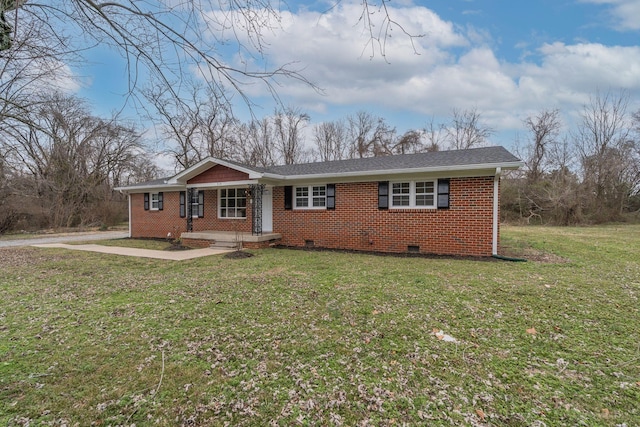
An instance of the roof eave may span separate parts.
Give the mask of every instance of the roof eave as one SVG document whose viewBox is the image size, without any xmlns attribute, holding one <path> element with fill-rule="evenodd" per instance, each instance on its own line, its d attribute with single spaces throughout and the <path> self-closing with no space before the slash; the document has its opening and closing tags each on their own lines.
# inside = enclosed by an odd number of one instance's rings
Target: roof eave
<svg viewBox="0 0 640 427">
<path fill-rule="evenodd" d="M 115 187 L 114 190 L 119 191 L 123 193 L 138 193 L 150 191 L 158 192 L 159 191 L 175 191 L 184 190 L 185 186 L 183 185 L 170 185 L 166 183 L 161 184 L 149 185 L 139 185 L 119 187 Z"/>
<path fill-rule="evenodd" d="M 365 177 L 409 175 L 413 175 L 423 173 L 441 173 L 483 171 L 495 171 L 497 167 L 506 170 L 513 170 L 521 168 L 524 164 L 521 160 L 514 162 L 508 162 L 462 165 L 443 166 L 435 167 L 409 168 L 361 171 L 334 173 L 308 174 L 294 175 L 284 175 L 265 173 L 262 178 L 272 181 L 290 181 L 309 180 L 350 178 Z"/>
</svg>

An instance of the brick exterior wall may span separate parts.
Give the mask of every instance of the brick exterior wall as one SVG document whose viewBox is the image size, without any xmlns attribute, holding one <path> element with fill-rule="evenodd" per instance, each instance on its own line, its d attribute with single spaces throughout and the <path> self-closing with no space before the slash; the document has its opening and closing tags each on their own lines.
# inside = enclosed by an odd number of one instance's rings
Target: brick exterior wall
<svg viewBox="0 0 640 427">
<path fill-rule="evenodd" d="M 140 193 L 131 195 L 131 237 L 142 237 L 166 238 L 167 233 L 171 232 L 177 238 L 182 232 L 187 231 L 187 219 L 179 217 L 179 192 L 163 192 L 163 211 L 144 210 L 144 194 Z M 192 218 L 193 231 L 217 230 L 251 232 L 252 227 L 250 206 L 248 206 L 246 219 L 218 219 L 218 190 L 204 190 L 204 214 L 202 218 Z M 188 184 L 195 184 L 217 182 L 227 182 L 249 180 L 248 174 L 220 165 L 215 165 L 192 179 L 188 180 Z"/>
<path fill-rule="evenodd" d="M 216 165 L 195 177 L 187 181 L 188 184 L 193 184 L 217 182 L 226 182 L 248 180 L 249 178 L 248 174 L 222 165 Z"/>
<path fill-rule="evenodd" d="M 187 230 L 187 218 L 179 218 L 179 192 L 165 192 L 163 194 L 163 211 L 144 210 L 144 193 L 131 194 L 131 238 L 143 237 L 166 238 L 168 231 L 176 237 Z M 204 216 L 200 218 L 193 218 L 193 231 L 203 231 L 210 230 L 251 232 L 252 227 L 251 212 L 250 206 L 247 207 L 247 219 L 218 219 L 218 190 L 204 190 Z"/>
<path fill-rule="evenodd" d="M 451 178 L 450 183 L 450 209 L 378 209 L 378 182 L 371 182 L 336 184 L 336 210 L 284 210 L 284 187 L 273 187 L 273 231 L 282 234 L 281 244 L 289 246 L 303 247 L 311 240 L 316 247 L 365 251 L 408 253 L 408 246 L 418 246 L 420 253 L 451 255 L 480 256 L 492 256 L 493 199 L 493 176 L 474 178 Z M 178 235 L 186 229 L 186 218 L 179 218 L 179 192 L 163 192 L 164 209 L 160 211 L 145 211 L 143 193 L 131 194 L 132 211 L 131 224 L 132 237 L 149 237 L 166 238 L 168 231 Z M 242 220 L 218 219 L 218 190 L 206 190 L 204 198 L 204 218 L 193 218 L 193 231 L 215 230 L 251 232 L 251 208 L 247 206 L 247 218 Z M 218 182 L 222 178 L 246 179 L 246 174 L 218 165 L 203 173 L 207 174 L 209 182 Z"/>
<path fill-rule="evenodd" d="M 186 230 L 186 219 L 179 217 L 179 192 L 163 192 L 163 211 L 153 210 L 144 211 L 144 197 L 143 193 L 130 194 L 131 212 L 130 222 L 131 232 L 131 237 L 135 238 L 140 237 L 166 238 L 168 233 L 180 233 Z"/>
<path fill-rule="evenodd" d="M 284 187 L 275 187 L 273 193 L 273 219 L 274 231 L 282 233 L 282 244 L 290 246 L 303 247 L 310 241 L 317 247 L 382 252 L 408 253 L 408 246 L 419 246 L 419 253 L 474 256 L 492 256 L 493 177 L 450 179 L 450 209 L 378 209 L 378 182 L 336 184 L 336 210 L 284 210 Z"/>
</svg>

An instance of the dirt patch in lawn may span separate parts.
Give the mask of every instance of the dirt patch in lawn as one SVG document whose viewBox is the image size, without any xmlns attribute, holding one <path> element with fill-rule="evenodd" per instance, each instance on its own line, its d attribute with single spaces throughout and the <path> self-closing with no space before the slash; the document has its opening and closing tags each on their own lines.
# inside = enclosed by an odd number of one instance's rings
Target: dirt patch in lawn
<svg viewBox="0 0 640 427">
<path fill-rule="evenodd" d="M 169 251 L 180 251 L 193 249 L 191 247 L 182 245 L 180 244 L 173 244 L 171 245 L 164 250 Z"/>
<path fill-rule="evenodd" d="M 225 258 L 234 259 L 241 259 L 248 258 L 254 256 L 252 253 L 243 251 L 239 251 L 235 250 L 237 251 L 230 252 L 225 255 Z"/>
<path fill-rule="evenodd" d="M 532 262 L 558 264 L 571 262 L 570 260 L 555 254 L 536 249 L 529 246 L 512 246 L 503 244 L 501 248 L 500 255 L 512 258 L 524 259 Z"/>
</svg>

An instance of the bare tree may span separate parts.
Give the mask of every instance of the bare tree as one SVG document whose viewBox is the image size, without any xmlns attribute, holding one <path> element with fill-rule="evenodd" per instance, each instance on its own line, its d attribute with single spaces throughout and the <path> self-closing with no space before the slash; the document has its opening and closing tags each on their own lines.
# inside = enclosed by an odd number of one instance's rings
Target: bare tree
<svg viewBox="0 0 640 427">
<path fill-rule="evenodd" d="M 348 156 L 348 148 L 346 139 L 347 129 L 345 122 L 341 120 L 330 122 L 324 122 L 314 126 L 313 133 L 313 138 L 315 143 L 318 156 L 321 161 L 329 161 L 346 159 Z"/>
<path fill-rule="evenodd" d="M 140 2 L 132 0 L 97 2 L 90 0 L 73 0 L 64 2 L 48 3 L 25 2 L 18 9 L 7 13 L 12 15 L 19 12 L 19 26 L 25 21 L 44 21 L 56 33 L 83 33 L 84 37 L 67 45 L 66 53 L 75 53 L 93 43 L 111 47 L 120 52 L 126 58 L 129 77 L 129 94 L 135 94 L 142 72 L 177 98 L 181 97 L 179 83 L 184 75 L 191 74 L 195 70 L 217 94 L 225 94 L 225 89 L 231 89 L 249 104 L 253 104 L 242 88 L 250 81 L 262 83 L 277 98 L 276 89 L 279 79 L 283 78 L 301 81 L 315 87 L 290 63 L 267 70 L 259 65 L 252 69 L 246 66 L 254 56 L 266 55 L 263 33 L 278 30 L 282 11 L 269 0 L 252 0 L 247 2 L 197 1 L 187 1 L 174 4 L 163 2 Z M 240 55 L 247 57 L 243 67 L 235 67 L 221 57 L 220 50 L 234 41 Z"/>
<path fill-rule="evenodd" d="M 397 138 L 390 150 L 390 154 L 405 154 L 416 153 L 424 151 L 424 148 L 422 143 L 423 135 L 422 131 L 414 130 L 409 130 Z"/>
<path fill-rule="evenodd" d="M 374 140 L 374 134 L 376 125 L 379 120 L 369 113 L 363 111 L 359 111 L 354 115 L 348 116 L 348 131 L 350 146 L 350 158 L 360 158 L 367 157 L 367 153 L 369 152 Z"/>
<path fill-rule="evenodd" d="M 360 111 L 355 114 L 347 117 L 348 128 L 347 133 L 349 148 L 349 158 L 359 158 L 377 156 L 381 156 L 390 154 L 395 140 L 395 128 L 389 127 L 383 118 L 374 116 L 370 113 L 364 111 Z"/>
<path fill-rule="evenodd" d="M 271 120 L 268 117 L 261 120 L 254 119 L 248 124 L 241 125 L 239 129 L 239 139 L 241 142 L 238 147 L 240 152 L 239 155 L 240 160 L 248 165 L 265 167 L 275 165 L 278 159 L 276 153 L 274 132 Z"/>
<path fill-rule="evenodd" d="M 275 143 L 276 148 L 284 164 L 292 164 L 299 163 L 305 160 L 306 153 L 304 147 L 303 132 L 310 119 L 309 115 L 296 108 L 287 108 L 284 110 L 277 110 L 273 118 Z"/>
<path fill-rule="evenodd" d="M 39 204 L 41 214 L 47 217 L 49 225 L 57 227 L 91 223 L 107 218 L 118 205 L 111 205 L 112 197 L 117 197 L 111 188 L 129 181 L 128 174 L 137 173 L 137 165 L 143 152 L 138 133 L 131 127 L 124 126 L 115 118 L 105 120 L 91 116 L 83 102 L 75 98 L 58 95 L 43 94 L 38 110 L 23 118 L 21 122 L 14 122 L 8 127 L 0 128 L 0 148 L 4 154 L 4 165 L 10 169 L 15 177 L 20 177 L 20 187 L 13 185 L 12 192 L 21 192 L 24 201 L 31 197 L 30 205 Z M 95 207 L 102 202 L 100 210 Z"/>
<path fill-rule="evenodd" d="M 435 125 L 433 117 L 429 121 L 424 129 L 423 133 L 425 140 L 425 151 L 430 152 L 439 151 L 446 145 L 446 141 L 447 135 L 446 129 L 443 124 Z"/>
<path fill-rule="evenodd" d="M 584 109 L 582 113 L 582 121 L 574 135 L 581 162 L 584 186 L 591 199 L 591 210 L 598 213 L 597 220 L 608 220 L 622 213 L 630 195 L 637 183 L 635 151 L 636 144 L 631 137 L 631 124 L 627 113 L 628 93 L 622 92 L 617 96 L 610 93 L 596 95 Z"/>
<path fill-rule="evenodd" d="M 408 37 L 415 51 L 414 39 L 424 36 L 420 34 L 417 35 L 407 32 L 403 25 L 394 19 L 390 13 L 388 7 L 390 0 L 382 0 L 378 1 L 362 0 L 363 11 L 358 21 L 363 25 L 365 31 L 369 33 L 369 40 L 365 49 L 368 47 L 370 51 L 370 56 L 373 57 L 378 51 L 384 58 L 386 55 L 386 46 L 394 28 L 399 29 L 401 33 Z"/>
<path fill-rule="evenodd" d="M 524 122 L 525 126 L 531 135 L 531 143 L 528 150 L 528 155 L 526 159 L 527 167 L 527 176 L 530 182 L 537 182 L 545 172 L 545 165 L 548 161 L 548 155 L 549 147 L 557 143 L 557 139 L 561 126 L 559 110 L 555 109 L 553 110 L 544 110 L 540 112 L 534 117 L 529 116 Z"/>
<path fill-rule="evenodd" d="M 0 0 L 0 52 L 18 48 L 23 40 L 18 30 L 12 46 L 10 22 L 17 22 L 18 29 L 31 22 L 46 23 L 55 38 L 62 34 L 83 34 L 83 36 L 69 41 L 62 50 L 45 53 L 49 58 L 65 59 L 68 54 L 82 54 L 88 45 L 99 45 L 112 47 L 126 58 L 129 77 L 129 95 L 135 95 L 142 76 L 147 76 L 177 98 L 181 100 L 180 83 L 185 75 L 195 73 L 204 79 L 213 92 L 224 96 L 224 102 L 231 104 L 227 94 L 242 98 L 250 107 L 254 104 L 244 89 L 248 84 L 261 83 L 278 102 L 277 88 L 283 80 L 298 81 L 319 89 L 300 72 L 303 67 L 292 62 L 265 69 L 263 60 L 269 52 L 264 35 L 280 30 L 283 15 L 287 10 L 287 4 L 270 0 L 224 1 L 143 2 L 132 0 L 97 2 L 93 0 L 72 0 L 61 2 L 35 2 L 23 0 Z M 370 35 L 369 46 L 372 54 L 386 55 L 386 42 L 394 29 L 399 29 L 413 45 L 414 35 L 408 33 L 400 22 L 395 20 L 387 7 L 389 0 L 375 2 L 364 0 L 361 15 L 353 17 Z M 241 65 L 235 66 L 221 55 L 221 51 L 227 51 L 233 47 Z"/>
<path fill-rule="evenodd" d="M 0 234 L 12 229 L 18 218 L 17 210 L 13 198 L 12 190 L 10 184 L 12 177 L 7 167 L 4 154 L 0 150 Z"/>
<path fill-rule="evenodd" d="M 199 124 L 197 118 L 199 114 L 198 103 L 191 108 L 187 103 L 176 103 L 160 86 L 152 90 L 145 91 L 145 96 L 156 111 L 154 117 L 158 125 L 159 133 L 163 140 L 163 153 L 172 157 L 176 169 L 185 169 L 197 163 L 200 155 L 196 150 Z"/>
<path fill-rule="evenodd" d="M 163 138 L 163 152 L 173 158 L 176 169 L 185 169 L 209 156 L 232 159 L 238 156 L 236 136 L 237 132 L 237 122 L 234 118 L 228 104 L 219 102 L 223 97 L 213 93 L 209 88 L 196 84 L 191 87 L 189 101 L 178 102 L 165 90 L 161 87 L 145 90 L 143 95 L 155 109 L 155 113 L 149 117 L 156 120 L 160 134 Z"/>
<path fill-rule="evenodd" d="M 0 0 L 0 51 L 4 51 L 10 49 L 12 45 L 13 41 L 12 37 L 13 30 L 6 18 L 5 13 L 9 11 L 14 10 L 23 5 L 27 0 Z"/>
<path fill-rule="evenodd" d="M 489 137 L 495 132 L 492 128 L 482 123 L 481 119 L 481 115 L 476 108 L 469 110 L 463 110 L 453 109 L 452 114 L 452 120 L 450 124 L 447 128 L 447 140 L 450 147 L 454 149 L 467 149 L 484 145 Z"/>
<path fill-rule="evenodd" d="M 203 142 L 204 146 L 202 151 L 208 156 L 224 159 L 224 158 L 231 159 L 237 157 L 238 151 L 237 147 L 240 142 L 237 139 L 237 122 L 233 117 L 228 105 L 221 105 L 219 109 L 211 108 L 214 104 L 210 102 L 208 105 L 207 113 L 202 116 L 199 123 L 201 128 Z"/>
</svg>

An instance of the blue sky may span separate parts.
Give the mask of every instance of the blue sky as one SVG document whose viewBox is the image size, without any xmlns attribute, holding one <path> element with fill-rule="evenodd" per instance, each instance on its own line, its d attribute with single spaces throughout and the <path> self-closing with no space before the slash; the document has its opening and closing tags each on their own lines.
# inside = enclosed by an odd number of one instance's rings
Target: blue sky
<svg viewBox="0 0 640 427">
<path fill-rule="evenodd" d="M 422 1 L 399 0 L 389 3 L 390 13 L 408 32 L 425 36 L 415 40 L 417 55 L 407 39 L 396 29 L 388 43 L 386 60 L 377 52 L 372 58 L 366 47 L 367 39 L 358 23 L 360 2 L 343 1 L 331 9 L 328 2 L 289 2 L 290 10 L 283 15 L 282 30 L 268 34 L 267 64 L 277 65 L 296 60 L 309 79 L 324 89 L 324 95 L 296 82 L 283 81 L 279 93 L 285 104 L 300 108 L 310 115 L 312 124 L 339 119 L 362 110 L 383 117 L 400 132 L 423 127 L 432 119 L 437 123 L 447 122 L 453 109 L 477 109 L 486 124 L 496 130 L 491 142 L 509 147 L 518 138 L 525 138 L 521 121 L 543 109 L 560 108 L 567 129 L 573 125 L 581 109 L 596 92 L 626 90 L 630 96 L 630 111 L 640 110 L 640 0 L 438 0 Z M 74 71 L 86 81 L 78 94 L 90 101 L 99 114 L 122 108 L 127 82 L 124 63 L 118 54 L 104 49 L 97 49 L 89 54 L 93 65 Z M 254 111 L 258 116 L 271 114 L 275 105 L 263 86 L 247 87 L 247 93 L 260 107 Z M 240 103 L 237 110 L 241 118 L 249 119 Z M 234 65 L 239 58 L 230 54 L 225 60 Z M 134 119 L 135 111 L 128 107 L 124 112 Z"/>
</svg>

